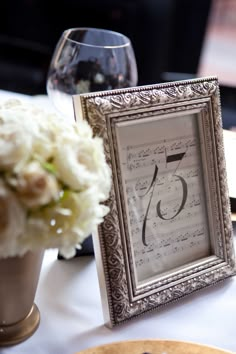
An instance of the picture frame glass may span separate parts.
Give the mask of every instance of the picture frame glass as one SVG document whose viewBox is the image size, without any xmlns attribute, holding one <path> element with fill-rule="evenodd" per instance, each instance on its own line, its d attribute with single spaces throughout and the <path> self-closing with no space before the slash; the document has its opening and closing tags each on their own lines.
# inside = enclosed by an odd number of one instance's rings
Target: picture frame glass
<svg viewBox="0 0 236 354">
<path fill-rule="evenodd" d="M 113 134 L 117 144 L 116 161 L 120 167 L 119 184 L 124 225 L 128 247 L 128 258 L 135 287 L 141 286 L 166 274 L 170 271 L 177 270 L 212 255 L 212 247 L 207 206 L 207 189 L 204 182 L 203 173 L 203 152 L 200 130 L 201 113 L 188 113 L 168 114 L 159 116 L 149 112 L 147 116 L 137 119 L 121 117 L 114 119 Z"/>
</svg>

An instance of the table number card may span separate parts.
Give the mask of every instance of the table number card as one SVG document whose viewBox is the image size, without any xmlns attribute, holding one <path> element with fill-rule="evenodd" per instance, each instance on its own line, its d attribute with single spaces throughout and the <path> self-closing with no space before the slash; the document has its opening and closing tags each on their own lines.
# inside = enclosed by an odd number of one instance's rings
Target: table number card
<svg viewBox="0 0 236 354">
<path fill-rule="evenodd" d="M 113 184 L 109 201 L 110 212 L 93 238 L 101 291 L 105 321 L 108 326 L 114 326 L 143 313 L 154 309 L 234 274 L 235 268 L 231 222 L 223 145 L 218 84 L 216 78 L 205 78 L 195 80 L 80 95 L 73 96 L 76 119 L 82 115 L 93 128 L 94 133 L 103 139 L 107 160 L 111 167 Z"/>
<path fill-rule="evenodd" d="M 199 156 L 199 145 L 196 125 L 197 119 L 194 114 L 181 117 L 177 120 L 174 118 L 164 119 L 157 122 L 151 118 L 146 118 L 138 123 L 117 123 L 118 146 L 121 165 L 123 170 L 122 179 L 123 191 L 126 202 L 126 212 L 133 251 L 134 267 L 136 271 L 136 283 L 141 283 L 167 271 L 182 265 L 210 255 L 211 249 L 205 206 L 206 201 L 202 177 L 202 168 Z"/>
</svg>

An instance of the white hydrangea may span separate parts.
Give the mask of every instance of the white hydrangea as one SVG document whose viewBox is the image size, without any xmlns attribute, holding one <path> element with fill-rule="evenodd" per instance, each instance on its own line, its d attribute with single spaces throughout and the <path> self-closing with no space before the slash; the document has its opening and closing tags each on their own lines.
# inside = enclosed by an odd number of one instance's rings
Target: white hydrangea
<svg viewBox="0 0 236 354">
<path fill-rule="evenodd" d="M 21 255 L 30 250 L 35 250 L 41 248 L 59 248 L 64 256 L 69 257 L 73 255 L 75 246 L 81 243 L 102 221 L 109 209 L 99 203 L 108 199 L 111 183 L 111 173 L 105 159 L 102 140 L 98 138 L 93 138 L 92 130 L 86 122 L 70 123 L 55 114 L 49 114 L 27 103 L 23 103 L 18 100 L 10 100 L 0 105 L 0 257 Z"/>
</svg>

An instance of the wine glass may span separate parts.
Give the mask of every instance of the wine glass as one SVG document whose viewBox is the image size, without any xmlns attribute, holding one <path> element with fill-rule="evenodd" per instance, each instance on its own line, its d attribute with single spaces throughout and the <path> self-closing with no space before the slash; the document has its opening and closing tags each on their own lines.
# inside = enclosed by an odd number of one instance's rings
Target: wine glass
<svg viewBox="0 0 236 354">
<path fill-rule="evenodd" d="M 75 28 L 64 31 L 57 45 L 53 55 L 48 74 L 47 85 L 47 90 L 49 98 L 57 110 L 69 120 L 74 120 L 72 95 L 90 92 L 108 90 L 136 86 L 138 78 L 136 62 L 134 52 L 130 40 L 124 35 L 120 33 L 108 30 L 92 28 Z M 85 240 L 81 251 L 76 250 L 76 255 L 87 254 L 93 254 L 93 248 L 91 236 Z M 63 259 L 59 253 L 58 258 Z"/>
<path fill-rule="evenodd" d="M 64 31 L 57 45 L 50 65 L 47 82 L 47 90 L 49 98 L 52 102 L 58 111 L 64 115 L 69 119 L 74 119 L 72 99 L 72 95 L 77 94 L 136 86 L 137 84 L 137 69 L 135 57 L 131 42 L 126 36 L 120 33 L 108 30 L 92 28 L 72 28 Z"/>
</svg>

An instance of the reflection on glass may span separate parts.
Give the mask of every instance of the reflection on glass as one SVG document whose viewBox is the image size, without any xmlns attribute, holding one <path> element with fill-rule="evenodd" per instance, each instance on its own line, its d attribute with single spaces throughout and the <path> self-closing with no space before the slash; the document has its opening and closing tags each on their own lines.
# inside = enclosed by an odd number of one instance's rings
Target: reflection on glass
<svg viewBox="0 0 236 354">
<path fill-rule="evenodd" d="M 67 30 L 63 33 L 58 43 L 53 56 L 48 74 L 47 87 L 48 94 L 58 111 L 68 116 L 73 119 L 72 95 L 90 92 L 129 87 L 137 85 L 137 69 L 136 62 L 132 46 L 130 40 L 125 36 L 119 33 L 106 30 L 89 28 L 76 28 Z"/>
<path fill-rule="evenodd" d="M 205 192 L 202 169 L 202 160 L 200 151 L 197 115 L 193 114 L 156 120 L 152 117 L 132 122 L 121 122 L 116 125 L 116 132 L 122 169 L 121 177 L 126 203 L 126 209 L 135 277 L 138 284 L 142 283 L 156 276 L 211 255 L 211 250 Z"/>
</svg>

